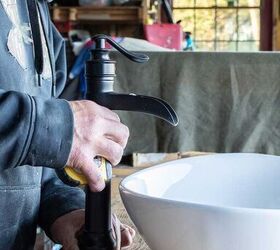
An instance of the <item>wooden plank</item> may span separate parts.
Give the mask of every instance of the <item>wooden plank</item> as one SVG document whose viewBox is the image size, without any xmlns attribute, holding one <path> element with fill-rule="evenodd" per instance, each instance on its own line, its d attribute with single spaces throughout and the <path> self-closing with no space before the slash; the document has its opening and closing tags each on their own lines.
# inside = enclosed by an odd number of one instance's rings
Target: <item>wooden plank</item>
<svg viewBox="0 0 280 250">
<path fill-rule="evenodd" d="M 111 7 L 53 7 L 52 12 L 53 20 L 57 22 L 62 22 L 71 21 L 75 22 L 84 21 L 101 21 L 120 22 L 124 22 L 131 21 L 135 23 L 143 23 L 142 9 L 141 7 L 133 6 L 122 7 L 114 6 Z"/>
<path fill-rule="evenodd" d="M 133 167 L 139 168 L 148 167 L 170 161 L 189 157 L 205 155 L 205 154 L 209 154 L 209 152 L 199 152 L 189 151 L 187 152 L 167 153 L 134 153 L 132 159 L 133 157 Z"/>
<path fill-rule="evenodd" d="M 139 168 L 129 167 L 116 167 L 118 168 L 113 168 L 113 176 L 116 177 L 125 177 L 137 172 L 138 171 L 145 169 L 145 167 L 141 168 L 137 167 Z"/>
</svg>

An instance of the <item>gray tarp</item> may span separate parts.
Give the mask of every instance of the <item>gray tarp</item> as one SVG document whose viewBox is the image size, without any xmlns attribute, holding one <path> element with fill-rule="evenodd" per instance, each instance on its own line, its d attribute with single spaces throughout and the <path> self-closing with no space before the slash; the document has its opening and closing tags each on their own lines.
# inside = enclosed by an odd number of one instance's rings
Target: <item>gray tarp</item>
<svg viewBox="0 0 280 250">
<path fill-rule="evenodd" d="M 150 62 L 141 65 L 131 62 L 119 54 L 113 55 L 117 60 L 117 80 L 115 86 L 115 91 L 126 92 L 132 92 L 160 97 L 169 102 L 176 110 L 180 119 L 179 127 L 174 128 L 165 123 L 145 115 L 122 113 L 120 118 L 130 127 L 131 135 L 127 152 L 164 152 L 187 151 L 192 150 L 218 152 L 259 152 L 280 155 L 280 53 L 210 53 L 202 52 L 186 53 L 164 52 L 149 52 Z"/>
<path fill-rule="evenodd" d="M 115 90 L 121 92 L 142 94 L 160 97 L 169 102 L 176 110 L 180 119 L 179 127 L 174 128 L 163 122 L 150 116 L 137 113 L 120 112 L 121 120 L 129 126 L 131 134 L 126 153 L 139 152 L 171 152 L 192 150 L 218 152 L 259 152 L 280 155 L 280 53 L 240 53 L 178 52 L 149 52 L 150 60 L 147 64 L 133 63 L 119 54 L 113 52 L 113 56 L 117 61 L 117 79 L 115 85 Z"/>
</svg>

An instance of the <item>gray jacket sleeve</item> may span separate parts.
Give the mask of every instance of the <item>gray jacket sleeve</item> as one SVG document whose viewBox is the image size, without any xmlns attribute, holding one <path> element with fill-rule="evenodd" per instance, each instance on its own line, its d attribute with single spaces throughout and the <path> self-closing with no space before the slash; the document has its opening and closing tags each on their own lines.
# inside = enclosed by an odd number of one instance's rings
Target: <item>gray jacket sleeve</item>
<svg viewBox="0 0 280 250">
<path fill-rule="evenodd" d="M 65 100 L 36 98 L 20 92 L 6 91 L 0 90 L 0 169 L 11 168 L 22 165 L 41 166 L 48 166 L 54 168 L 60 168 L 64 166 L 68 158 L 71 147 L 73 134 L 73 120 L 71 108 Z"/>
</svg>

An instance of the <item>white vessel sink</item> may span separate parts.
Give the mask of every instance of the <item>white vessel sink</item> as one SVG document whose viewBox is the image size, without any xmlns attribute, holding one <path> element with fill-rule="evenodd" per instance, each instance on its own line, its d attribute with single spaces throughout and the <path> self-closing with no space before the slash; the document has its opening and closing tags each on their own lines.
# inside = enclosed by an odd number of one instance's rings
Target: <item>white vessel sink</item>
<svg viewBox="0 0 280 250">
<path fill-rule="evenodd" d="M 135 225 L 152 250 L 280 250 L 280 157 L 257 154 L 217 154 L 179 160 L 159 165 L 139 172 L 124 179 L 120 186 L 121 195 L 126 208 Z"/>
</svg>

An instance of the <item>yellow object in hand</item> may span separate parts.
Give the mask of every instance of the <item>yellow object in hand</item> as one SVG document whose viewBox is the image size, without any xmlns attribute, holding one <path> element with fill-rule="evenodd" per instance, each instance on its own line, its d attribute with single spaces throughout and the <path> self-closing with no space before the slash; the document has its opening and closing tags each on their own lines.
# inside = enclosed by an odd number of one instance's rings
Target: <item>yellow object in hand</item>
<svg viewBox="0 0 280 250">
<path fill-rule="evenodd" d="M 71 185 L 71 181 L 73 184 L 72 186 L 83 185 L 81 186 L 86 185 L 88 184 L 87 180 L 84 175 L 80 172 L 76 170 L 71 167 L 66 166 L 63 170 L 64 172 L 64 176 L 66 175 L 68 180 L 66 181 L 65 178 L 63 178 L 64 183 L 65 181 L 70 185 Z M 104 181 L 110 180 L 112 177 L 112 167 L 110 163 L 104 158 L 100 157 L 96 157 L 94 160 L 95 165 L 100 169 L 102 178 L 104 179 Z"/>
</svg>

